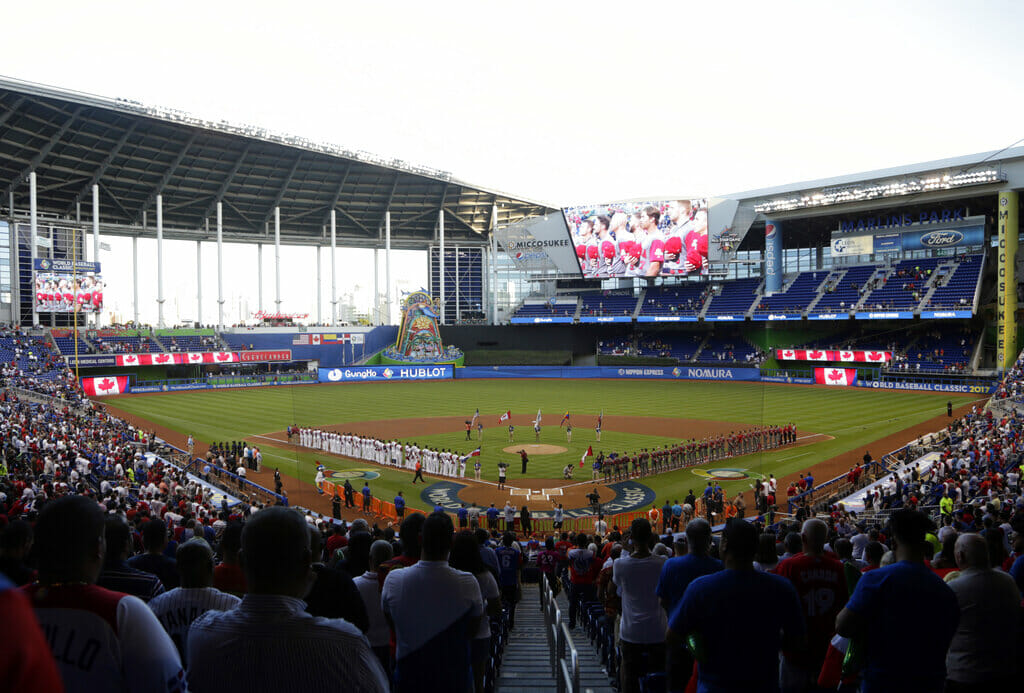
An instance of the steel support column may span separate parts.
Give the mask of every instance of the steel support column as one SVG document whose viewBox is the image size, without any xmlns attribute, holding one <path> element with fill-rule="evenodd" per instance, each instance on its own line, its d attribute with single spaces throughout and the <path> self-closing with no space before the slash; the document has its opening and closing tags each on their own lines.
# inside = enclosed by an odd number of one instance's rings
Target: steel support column
<svg viewBox="0 0 1024 693">
<path fill-rule="evenodd" d="M 203 325 L 202 314 L 202 255 L 201 240 L 196 240 L 197 284 L 197 308 L 196 321 L 199 325 Z M 207 221 L 207 233 L 208 231 L 208 219 Z"/>
<path fill-rule="evenodd" d="M 444 224 L 444 211 L 442 208 L 438 213 L 439 263 L 439 303 L 441 311 L 441 325 L 446 324 L 446 311 L 447 303 L 445 299 L 445 288 L 446 284 L 445 277 L 445 247 Z"/>
<path fill-rule="evenodd" d="M 317 323 L 322 325 L 322 309 L 321 256 L 321 247 L 318 243 L 316 247 L 316 293 L 317 315 Z"/>
<path fill-rule="evenodd" d="M 37 209 L 37 183 L 35 171 L 30 171 L 29 175 L 30 219 L 30 243 L 31 265 L 30 270 L 34 282 L 35 263 L 37 256 L 37 232 L 38 228 Z M 36 307 L 35 297 L 33 293 L 32 302 L 32 326 L 38 325 L 38 314 Z"/>
<path fill-rule="evenodd" d="M 391 279 L 391 221 L 390 210 L 385 211 L 385 295 L 386 305 L 385 320 L 384 324 L 391 325 L 392 296 L 391 289 L 392 284 Z"/>
<path fill-rule="evenodd" d="M 218 328 L 224 328 L 223 267 L 223 203 L 218 201 L 216 207 L 216 231 L 217 253 L 217 273 L 218 315 Z"/>
<path fill-rule="evenodd" d="M 332 324 L 336 325 L 338 321 L 336 274 L 336 211 L 332 209 L 330 215 L 330 224 L 331 246 L 330 258 L 331 266 L 331 293 L 332 315 Z"/>
<path fill-rule="evenodd" d="M 280 253 L 280 207 L 274 206 L 274 231 L 275 253 L 275 307 L 277 315 L 281 313 L 281 296 Z"/>
<path fill-rule="evenodd" d="M 162 329 L 165 325 L 164 314 L 163 273 L 163 223 L 162 194 L 156 195 L 157 239 L 157 289 L 158 319 L 157 326 Z"/>
<path fill-rule="evenodd" d="M 139 325 L 139 296 L 138 257 L 138 235 L 132 237 L 132 250 L 133 272 L 133 321 L 135 325 Z"/>
</svg>

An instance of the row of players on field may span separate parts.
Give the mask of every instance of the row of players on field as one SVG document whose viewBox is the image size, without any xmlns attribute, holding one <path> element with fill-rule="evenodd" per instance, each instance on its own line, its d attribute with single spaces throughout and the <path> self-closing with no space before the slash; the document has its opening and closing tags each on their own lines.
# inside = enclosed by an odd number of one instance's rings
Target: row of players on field
<svg viewBox="0 0 1024 693">
<path fill-rule="evenodd" d="M 690 440 L 662 448 L 645 449 L 629 454 L 612 453 L 606 457 L 602 451 L 591 462 L 592 478 L 619 479 L 643 476 L 673 469 L 701 464 L 787 445 L 796 441 L 796 426 L 791 424 L 782 426 L 765 426 L 699 440 Z M 391 466 L 400 467 L 432 475 L 465 478 L 468 460 L 473 460 L 475 478 L 479 480 L 483 471 L 480 456 L 473 457 L 448 450 L 436 450 L 411 444 L 303 427 L 290 427 L 292 434 L 297 435 L 299 446 Z M 499 476 L 504 477 L 503 469 L 499 469 Z"/>
<path fill-rule="evenodd" d="M 584 275 L 593 277 L 683 275 L 701 272 L 707 268 L 708 245 L 708 230 L 707 209 L 694 207 L 690 200 L 673 200 L 662 206 L 648 205 L 629 215 L 623 211 L 577 217 L 570 220 L 575 250 Z"/>
<path fill-rule="evenodd" d="M 73 312 L 76 305 L 81 312 L 98 312 L 102 309 L 104 284 L 102 280 L 96 277 L 88 276 L 72 279 L 59 275 L 51 275 L 37 274 L 35 282 L 36 312 Z"/>
</svg>

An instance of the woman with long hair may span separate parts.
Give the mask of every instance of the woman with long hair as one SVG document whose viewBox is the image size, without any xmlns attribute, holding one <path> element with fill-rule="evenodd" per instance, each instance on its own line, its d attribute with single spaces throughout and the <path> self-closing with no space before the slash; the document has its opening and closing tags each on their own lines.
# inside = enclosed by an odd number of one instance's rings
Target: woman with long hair
<svg viewBox="0 0 1024 693">
<path fill-rule="evenodd" d="M 501 613 L 500 591 L 493 575 L 483 562 L 480 551 L 480 546 L 472 531 L 465 530 L 455 534 L 448 563 L 454 568 L 472 574 L 479 583 L 481 594 L 486 603 L 486 612 L 472 641 L 471 659 L 476 693 L 483 693 L 483 682 L 490 650 L 491 635 L 489 619 L 500 617 Z"/>
</svg>

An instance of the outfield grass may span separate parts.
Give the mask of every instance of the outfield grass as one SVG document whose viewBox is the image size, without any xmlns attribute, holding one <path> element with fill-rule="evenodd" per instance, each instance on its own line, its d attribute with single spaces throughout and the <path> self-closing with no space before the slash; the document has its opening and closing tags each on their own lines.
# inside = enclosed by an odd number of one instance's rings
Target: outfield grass
<svg viewBox="0 0 1024 693">
<path fill-rule="evenodd" d="M 671 442 L 658 437 L 604 430 L 600 447 L 593 441 L 596 414 L 728 421 L 747 425 L 795 423 L 799 429 L 834 437 L 795 449 L 750 455 L 709 466 L 741 468 L 782 477 L 944 413 L 949 395 L 923 392 L 883 392 L 858 388 L 815 388 L 759 383 L 681 381 L 515 380 L 366 383 L 167 393 L 116 399 L 114 405 L 160 425 L 194 435 L 202 441 L 253 439 L 252 436 L 283 431 L 289 423 L 317 427 L 343 423 L 458 415 L 469 419 L 478 406 L 485 424 L 485 450 L 514 463 L 510 482 L 518 471 L 518 456 L 499 452 L 508 443 L 504 427 L 498 428 L 498 413 L 511 409 L 513 413 L 534 415 L 539 406 L 545 412 L 543 441 L 570 449 L 561 455 L 532 457 L 528 477 L 560 478 L 567 460 L 577 462 L 589 443 L 609 453 L 618 445 L 632 450 Z M 312 482 L 314 455 L 275 447 L 267 440 L 256 439 L 268 464 L 285 473 Z M 706 482 L 687 468 L 644 480 L 661 496 L 681 497 Z M 388 498 L 400 489 L 409 490 L 408 474 L 372 467 L 382 475 L 373 482 L 376 495 Z M 463 432 L 417 439 L 464 452 L 476 446 Z M 562 413 L 568 409 L 576 422 L 572 444 L 566 446 L 564 432 L 556 427 Z M 730 494 L 749 487 L 748 480 L 722 484 Z M 373 466 L 334 460 L 328 466 L 337 469 Z M 533 442 L 532 430 L 517 429 L 517 442 Z M 497 458 L 485 459 L 485 475 L 493 479 Z M 417 495 L 407 494 L 411 505 L 424 508 Z M 681 431 L 680 439 L 700 432 Z"/>
</svg>

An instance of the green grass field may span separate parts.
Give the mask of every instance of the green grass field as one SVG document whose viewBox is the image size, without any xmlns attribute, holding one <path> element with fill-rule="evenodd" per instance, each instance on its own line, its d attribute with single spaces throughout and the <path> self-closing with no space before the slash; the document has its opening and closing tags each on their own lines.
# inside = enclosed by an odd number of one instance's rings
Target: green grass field
<svg viewBox="0 0 1024 693">
<path fill-rule="evenodd" d="M 264 452 L 265 463 L 304 481 L 312 481 L 314 455 L 283 449 L 254 436 L 283 431 L 288 424 L 323 426 L 359 422 L 447 416 L 470 418 L 478 406 L 486 428 L 483 441 L 485 478 L 494 479 L 498 459 L 516 463 L 511 470 L 518 473 L 518 456 L 500 451 L 508 445 L 506 428 L 498 425 L 498 415 L 507 409 L 532 417 L 540 406 L 544 412 L 543 442 L 568 447 L 566 454 L 532 457 L 528 477 L 561 478 L 561 468 L 572 460 L 579 476 L 578 462 L 584 450 L 624 451 L 670 443 L 673 439 L 610 430 L 606 421 L 601 444 L 595 443 L 593 425 L 600 410 L 607 416 L 665 417 L 736 422 L 747 425 L 796 423 L 799 429 L 834 437 L 793 449 L 745 456 L 708 466 L 740 468 L 761 474 L 787 475 L 944 413 L 947 394 L 916 392 L 889 392 L 852 388 L 813 388 L 771 384 L 681 381 L 516 380 L 512 381 L 456 380 L 443 382 L 367 383 L 171 393 L 118 398 L 111 404 L 155 423 L 209 441 L 254 439 Z M 646 478 L 645 482 L 660 496 L 682 497 L 689 488 L 699 489 L 706 481 L 688 469 Z M 375 495 L 389 497 L 403 488 L 413 506 L 424 507 L 417 494 L 409 494 L 408 474 L 374 467 L 382 476 L 373 482 Z M 476 436 L 468 443 L 461 429 L 448 434 L 416 438 L 416 442 L 467 452 L 477 446 Z M 571 411 L 575 427 L 571 446 L 566 444 L 564 431 L 557 427 L 563 411 Z M 333 469 L 373 467 L 334 458 L 326 465 Z M 533 443 L 533 430 L 519 426 L 516 442 Z M 749 479 L 722 484 L 730 493 L 749 488 Z M 700 430 L 681 430 L 677 439 L 702 436 Z"/>
</svg>

